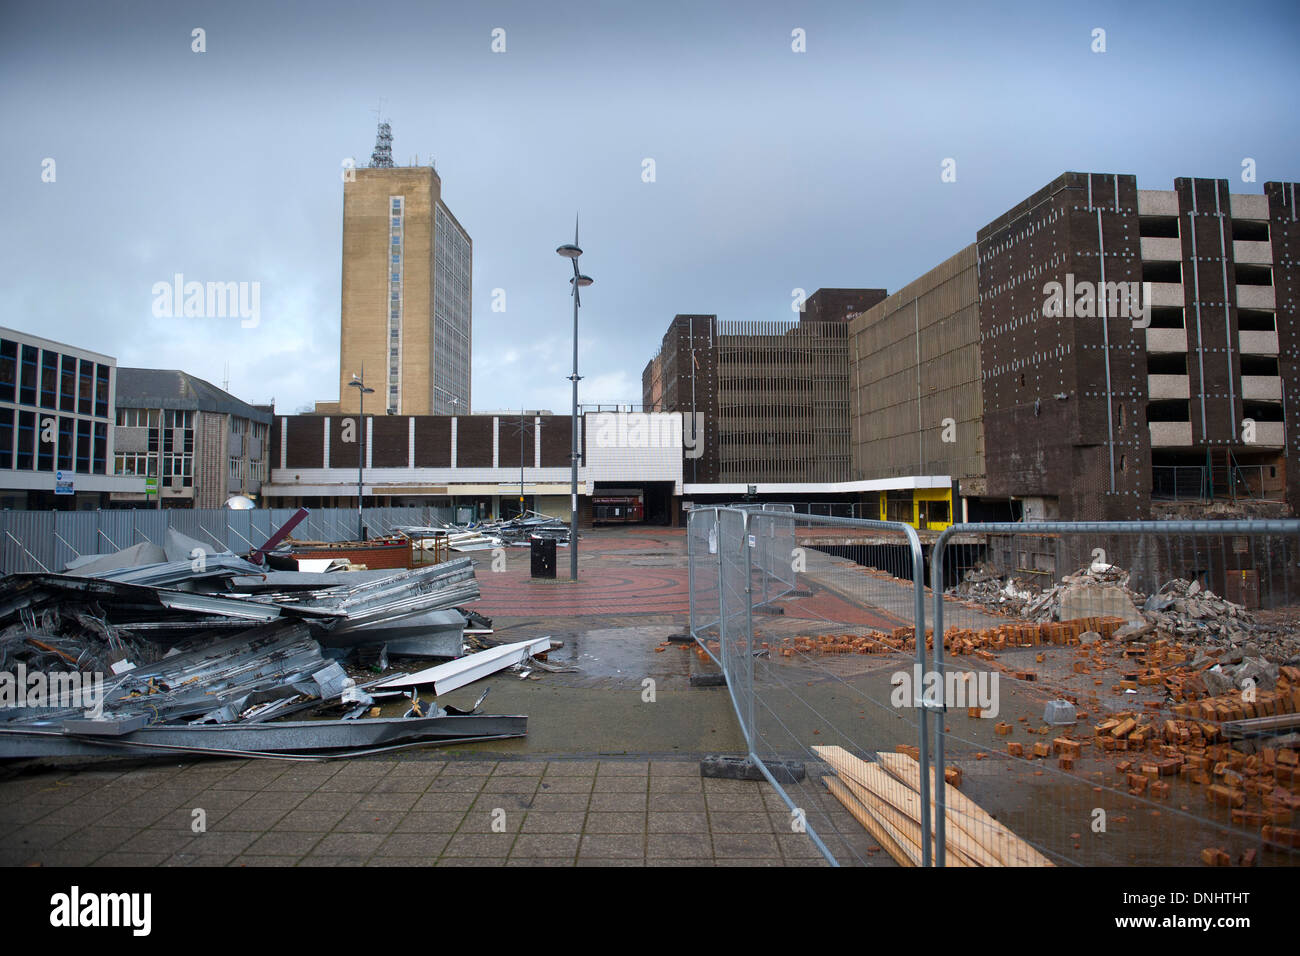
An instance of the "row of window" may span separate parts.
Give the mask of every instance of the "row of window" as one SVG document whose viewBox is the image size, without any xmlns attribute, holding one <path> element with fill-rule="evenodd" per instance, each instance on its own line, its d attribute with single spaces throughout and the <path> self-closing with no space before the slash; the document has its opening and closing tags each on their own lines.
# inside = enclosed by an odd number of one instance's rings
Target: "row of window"
<svg viewBox="0 0 1300 956">
<path fill-rule="evenodd" d="M 58 471 L 105 475 L 108 434 L 108 423 L 63 416 L 38 416 L 37 412 L 0 408 L 0 469 L 49 472 Z"/>
<path fill-rule="evenodd" d="M 404 203 L 404 197 L 396 196 L 390 198 L 391 210 L 391 224 L 390 247 L 391 256 L 390 273 L 390 339 L 387 398 L 387 406 L 390 412 L 396 413 L 400 404 L 399 394 L 400 376 L 400 342 L 402 295 L 402 234 Z"/>
<path fill-rule="evenodd" d="M 146 477 L 158 477 L 161 464 L 163 484 L 172 484 L 172 477 L 180 479 L 178 483 L 183 487 L 192 487 L 193 483 L 192 469 L 193 465 L 192 455 L 179 454 L 133 453 L 115 454 L 115 473 L 119 475 Z"/>
<path fill-rule="evenodd" d="M 157 477 L 161 466 L 164 483 L 174 477 L 179 478 L 181 486 L 190 488 L 193 484 L 193 456 L 184 454 L 136 453 L 115 454 L 115 473 L 119 475 Z M 266 461 L 248 461 L 246 469 L 244 458 L 230 458 L 229 463 L 229 477 L 234 480 L 242 480 L 246 470 L 249 480 L 266 481 Z"/>
<path fill-rule="evenodd" d="M 0 339 L 0 400 L 29 406 L 108 418 L 111 366 L 27 344 L 21 345 L 14 340 Z"/>
</svg>

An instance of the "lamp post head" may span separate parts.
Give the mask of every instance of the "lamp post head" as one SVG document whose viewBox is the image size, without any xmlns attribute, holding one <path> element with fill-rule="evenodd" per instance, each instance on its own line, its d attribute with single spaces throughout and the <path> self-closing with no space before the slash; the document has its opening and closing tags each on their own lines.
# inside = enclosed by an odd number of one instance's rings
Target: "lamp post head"
<svg viewBox="0 0 1300 956">
<path fill-rule="evenodd" d="M 564 244 L 556 249 L 557 254 L 568 259 L 576 259 L 582 254 L 582 250 L 575 244 Z"/>
<path fill-rule="evenodd" d="M 592 285 L 594 281 L 591 277 L 580 274 L 575 277 L 576 280 L 579 287 L 587 287 Z M 571 283 L 575 281 L 574 279 L 570 279 Z"/>
</svg>

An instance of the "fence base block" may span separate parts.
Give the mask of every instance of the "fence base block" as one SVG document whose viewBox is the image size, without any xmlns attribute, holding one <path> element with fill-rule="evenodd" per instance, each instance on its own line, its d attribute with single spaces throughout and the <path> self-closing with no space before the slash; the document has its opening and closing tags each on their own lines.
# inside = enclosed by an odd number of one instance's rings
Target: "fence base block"
<svg viewBox="0 0 1300 956">
<path fill-rule="evenodd" d="M 707 755 L 701 762 L 700 768 L 701 776 L 708 778 L 762 781 L 767 779 L 757 765 L 749 757 L 737 757 L 722 755 Z M 764 763 L 774 779 L 780 783 L 791 784 L 803 781 L 805 777 L 805 765 L 799 761 L 769 760 Z"/>
<path fill-rule="evenodd" d="M 690 687 L 711 687 L 726 686 L 725 675 L 718 671 L 711 672 L 694 672 L 690 674 L 689 683 Z"/>
</svg>

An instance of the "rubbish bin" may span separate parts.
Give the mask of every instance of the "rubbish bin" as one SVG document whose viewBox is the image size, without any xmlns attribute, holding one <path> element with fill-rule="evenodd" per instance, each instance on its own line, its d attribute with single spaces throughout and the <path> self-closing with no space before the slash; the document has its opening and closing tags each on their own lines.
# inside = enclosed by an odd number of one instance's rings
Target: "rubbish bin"
<svg viewBox="0 0 1300 956">
<path fill-rule="evenodd" d="M 547 537 L 533 536 L 530 539 L 531 565 L 531 577 L 536 578 L 556 578 L 556 539 Z"/>
</svg>

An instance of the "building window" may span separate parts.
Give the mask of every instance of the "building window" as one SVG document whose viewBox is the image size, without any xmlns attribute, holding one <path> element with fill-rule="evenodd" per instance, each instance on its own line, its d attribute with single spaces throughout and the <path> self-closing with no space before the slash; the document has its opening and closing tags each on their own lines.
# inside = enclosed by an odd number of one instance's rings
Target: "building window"
<svg viewBox="0 0 1300 956">
<path fill-rule="evenodd" d="M 13 402 L 16 394 L 18 344 L 10 340 L 0 340 L 0 400 Z"/>
<path fill-rule="evenodd" d="M 76 386 L 76 358 L 64 354 L 61 358 L 61 367 L 59 383 L 59 407 L 60 411 L 75 412 L 76 408 L 75 400 Z"/>
<path fill-rule="evenodd" d="M 54 468 L 57 435 L 53 427 L 54 421 L 53 416 L 43 417 L 38 416 L 37 425 L 38 432 L 37 439 L 37 471 L 52 472 Z M 51 426 L 47 438 L 47 422 Z"/>
<path fill-rule="evenodd" d="M 41 358 L 41 388 L 40 403 L 43 408 L 50 409 L 57 409 L 58 377 L 58 353 L 48 350 L 43 350 Z"/>
<path fill-rule="evenodd" d="M 93 444 L 91 473 L 99 475 L 103 475 L 106 471 L 107 429 L 107 422 L 94 422 L 93 427 Z"/>
<path fill-rule="evenodd" d="M 57 469 L 65 471 L 73 471 L 74 461 L 75 419 L 60 415 L 59 422 L 58 449 L 57 456 L 58 460 Z"/>
<path fill-rule="evenodd" d="M 14 410 L 0 408 L 0 468 L 9 469 L 13 468 L 14 438 Z"/>
<path fill-rule="evenodd" d="M 102 364 L 96 364 L 95 373 L 95 401 L 94 416 L 107 419 L 109 411 L 110 367 Z"/>
<path fill-rule="evenodd" d="M 157 476 L 158 470 L 158 457 L 141 453 L 115 454 L 115 473 L 121 475 Z"/>
<path fill-rule="evenodd" d="M 94 362 L 83 359 L 79 362 L 78 414 L 89 415 L 93 412 L 94 393 L 93 389 L 94 377 Z"/>
<path fill-rule="evenodd" d="M 77 429 L 76 452 L 76 466 L 75 470 L 79 473 L 86 474 L 90 473 L 91 457 L 91 423 L 84 419 L 78 419 L 76 425 Z"/>
<path fill-rule="evenodd" d="M 16 470 L 32 471 L 34 463 L 35 435 L 35 413 L 30 411 L 18 411 L 18 432 L 17 453 L 15 466 Z"/>
<path fill-rule="evenodd" d="M 38 362 L 39 350 L 36 346 L 23 345 L 22 350 L 22 356 L 20 390 L 19 402 L 26 405 L 37 406 L 38 371 Z"/>
</svg>

